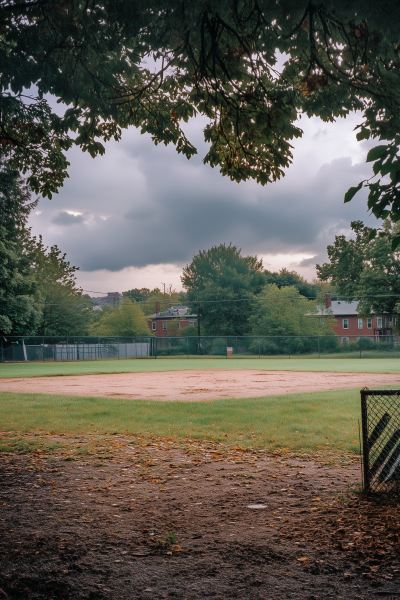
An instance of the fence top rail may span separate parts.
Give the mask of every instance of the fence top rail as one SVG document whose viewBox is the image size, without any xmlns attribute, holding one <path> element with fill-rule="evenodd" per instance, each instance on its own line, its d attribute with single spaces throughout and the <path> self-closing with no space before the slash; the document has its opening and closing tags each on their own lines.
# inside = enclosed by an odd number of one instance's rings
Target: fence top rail
<svg viewBox="0 0 400 600">
<path fill-rule="evenodd" d="M 69 336 L 27 335 L 12 336 L 10 335 L 5 336 L 1 339 L 7 340 L 50 339 L 56 339 L 61 340 L 57 343 L 65 343 L 66 339 L 75 340 L 83 339 L 86 340 L 123 340 L 127 341 L 131 340 L 140 339 L 148 341 L 152 339 L 157 340 L 176 340 L 195 339 L 201 338 L 223 339 L 231 338 L 240 339 L 254 339 L 258 340 L 275 339 L 314 339 L 327 338 L 331 339 L 335 338 L 368 339 L 374 338 L 394 341 L 393 338 L 397 338 L 397 334 L 380 335 L 378 334 L 351 334 L 347 333 L 338 335 L 333 333 L 320 335 L 286 336 L 275 335 L 261 336 L 260 335 L 248 336 L 231 335 L 217 336 L 196 335 L 192 336 L 169 336 L 161 337 L 149 335 L 147 336 L 93 336 L 88 335 L 84 336 L 68 335 Z"/>
<path fill-rule="evenodd" d="M 377 395 L 396 395 L 400 396 L 400 389 L 361 389 L 361 394 L 366 396 Z"/>
</svg>

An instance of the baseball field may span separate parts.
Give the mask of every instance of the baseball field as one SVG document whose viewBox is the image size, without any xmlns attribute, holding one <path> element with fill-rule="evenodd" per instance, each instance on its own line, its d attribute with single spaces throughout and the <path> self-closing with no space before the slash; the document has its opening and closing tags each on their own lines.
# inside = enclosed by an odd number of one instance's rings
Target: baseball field
<svg viewBox="0 0 400 600">
<path fill-rule="evenodd" d="M 237 360 L 215 359 L 160 359 L 156 360 L 93 361 L 56 363 L 12 363 L 0 365 L 0 427 L 8 439 L 30 434 L 122 434 L 218 440 L 226 443 L 289 449 L 298 452 L 321 450 L 359 452 L 359 390 L 364 387 L 377 388 L 400 387 L 400 366 L 397 359 L 293 359 Z"/>
</svg>

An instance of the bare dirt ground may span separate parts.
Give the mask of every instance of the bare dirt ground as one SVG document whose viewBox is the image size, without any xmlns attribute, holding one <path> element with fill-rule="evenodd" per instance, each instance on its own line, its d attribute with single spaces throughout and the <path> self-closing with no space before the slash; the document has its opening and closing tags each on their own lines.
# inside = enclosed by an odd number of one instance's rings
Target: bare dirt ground
<svg viewBox="0 0 400 600">
<path fill-rule="evenodd" d="M 359 459 L 349 456 L 295 456 L 250 449 L 229 449 L 217 443 L 176 444 L 163 439 L 150 443 L 114 435 L 113 441 L 103 442 L 109 453 L 94 459 L 83 455 L 88 439 L 68 440 L 72 449 L 63 454 L 34 453 L 29 456 L 13 454 L 3 455 L 0 461 L 1 492 L 0 511 L 0 599 L 157 600 L 167 598 L 179 600 L 227 600 L 233 598 L 244 600 L 301 600 L 398 598 L 400 594 L 399 506 L 396 502 L 365 500 L 353 491 L 360 480 Z"/>
<path fill-rule="evenodd" d="M 5 379 L 0 380 L 0 391 L 5 391 L 83 396 L 121 398 L 166 401 L 197 401 L 230 398 L 257 397 L 304 392 L 386 386 L 391 384 L 400 386 L 400 374 L 384 374 L 270 371 L 246 370 L 189 370 L 182 371 L 88 375 Z"/>
</svg>

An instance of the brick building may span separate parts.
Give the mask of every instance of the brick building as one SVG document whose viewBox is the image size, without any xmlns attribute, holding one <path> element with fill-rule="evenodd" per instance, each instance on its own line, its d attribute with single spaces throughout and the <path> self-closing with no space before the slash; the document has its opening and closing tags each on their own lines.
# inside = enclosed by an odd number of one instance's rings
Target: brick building
<svg viewBox="0 0 400 600">
<path fill-rule="evenodd" d="M 156 312 L 148 317 L 148 324 L 151 331 L 156 337 L 168 337 L 167 324 L 170 322 L 176 321 L 178 325 L 178 329 L 183 329 L 189 326 L 195 326 L 197 323 L 197 315 L 189 314 L 189 308 L 185 306 L 172 306 L 163 311 L 160 311 L 160 304 L 156 303 Z"/>
<path fill-rule="evenodd" d="M 370 317 L 363 319 L 357 312 L 358 301 L 349 302 L 343 301 L 333 301 L 327 294 L 325 308 L 330 309 L 330 313 L 335 317 L 336 323 L 333 331 L 335 334 L 344 338 L 350 337 L 367 336 L 386 336 L 393 335 L 393 330 L 396 323 L 396 318 L 386 313 L 380 316 L 376 316 L 372 311 Z"/>
</svg>

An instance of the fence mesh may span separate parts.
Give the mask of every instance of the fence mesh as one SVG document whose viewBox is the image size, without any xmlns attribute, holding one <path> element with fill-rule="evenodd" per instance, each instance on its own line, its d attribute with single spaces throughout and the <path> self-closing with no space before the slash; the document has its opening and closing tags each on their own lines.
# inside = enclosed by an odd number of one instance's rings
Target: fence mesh
<svg viewBox="0 0 400 600">
<path fill-rule="evenodd" d="M 201 357 L 249 358 L 284 357 L 289 358 L 307 356 L 315 357 L 366 358 L 400 356 L 400 345 L 397 335 L 383 336 L 338 336 L 334 335 L 316 336 L 190 336 L 181 335 L 174 337 L 162 337 L 144 336 L 140 337 L 48 336 L 8 336 L 0 340 L 0 362 L 36 362 L 140 358 L 186 357 L 191 358 Z"/>
<path fill-rule="evenodd" d="M 400 390 L 373 390 L 363 389 L 361 393 L 363 448 L 363 470 L 364 488 L 366 492 L 384 492 L 391 493 L 400 491 Z"/>
</svg>

